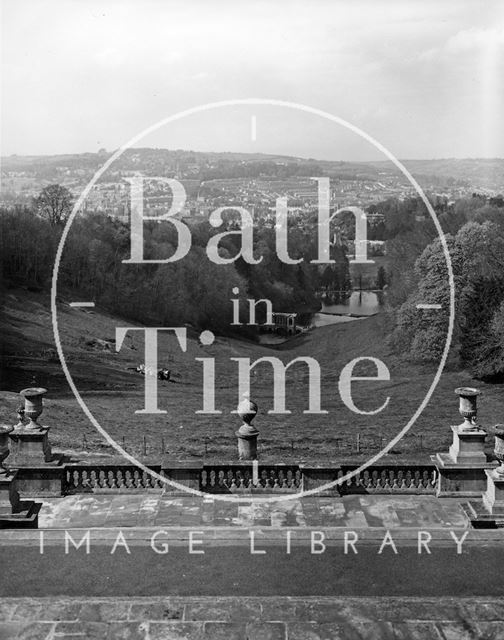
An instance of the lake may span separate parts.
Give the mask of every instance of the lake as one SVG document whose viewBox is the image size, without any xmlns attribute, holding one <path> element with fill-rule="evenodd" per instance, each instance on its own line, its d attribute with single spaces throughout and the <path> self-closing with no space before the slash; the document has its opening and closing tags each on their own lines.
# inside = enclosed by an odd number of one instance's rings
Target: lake
<svg viewBox="0 0 504 640">
<path fill-rule="evenodd" d="M 318 327 L 338 323 L 352 321 L 360 317 L 366 317 L 374 315 L 380 311 L 380 299 L 383 294 L 372 291 L 353 291 L 349 297 L 342 303 L 332 304 L 326 300 L 322 300 L 322 307 L 321 311 L 313 315 L 311 322 L 313 326 Z M 350 315 L 355 317 L 349 317 Z"/>
<path fill-rule="evenodd" d="M 335 324 L 354 321 L 374 315 L 380 311 L 380 300 L 383 295 L 381 292 L 369 291 L 353 291 L 344 303 L 331 303 L 326 300 L 322 300 L 322 307 L 320 311 L 311 315 L 305 314 L 298 316 L 298 324 L 305 326 L 320 327 Z M 285 342 L 290 338 L 276 333 L 263 333 L 259 335 L 259 343 L 266 345 L 277 345 Z"/>
</svg>

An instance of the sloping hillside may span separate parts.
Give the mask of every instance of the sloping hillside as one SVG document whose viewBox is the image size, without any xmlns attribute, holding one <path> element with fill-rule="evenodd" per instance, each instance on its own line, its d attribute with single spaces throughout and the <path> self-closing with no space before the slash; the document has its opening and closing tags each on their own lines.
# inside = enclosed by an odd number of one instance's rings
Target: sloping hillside
<svg viewBox="0 0 504 640">
<path fill-rule="evenodd" d="M 238 363 L 231 358 L 249 358 L 253 361 L 266 355 L 279 357 L 284 363 L 301 356 L 310 356 L 319 362 L 321 373 L 321 407 L 326 414 L 307 414 L 309 389 L 307 365 L 296 364 L 287 373 L 286 407 L 293 413 L 285 415 L 268 414 L 273 407 L 273 375 L 270 363 L 259 364 L 251 375 L 251 397 L 260 405 L 255 424 L 260 431 L 261 459 L 323 460 L 367 456 L 379 449 L 408 422 L 430 386 L 436 367 L 412 365 L 392 354 L 386 344 L 387 319 L 385 315 L 312 330 L 277 349 L 220 337 L 210 346 L 202 346 L 195 331 L 187 326 L 187 352 L 183 353 L 173 332 L 162 332 L 159 342 L 159 365 L 171 369 L 171 380 L 158 382 L 158 406 L 166 414 L 146 415 L 134 413 L 143 408 L 145 378 L 132 369 L 144 361 L 143 337 L 140 331 L 129 332 L 119 353 L 115 351 L 115 330 L 117 326 L 133 326 L 131 322 L 110 316 L 99 309 L 86 310 L 69 307 L 68 300 L 59 302 L 59 322 L 61 341 L 69 369 L 80 393 L 97 420 L 116 440 L 130 451 L 158 455 L 162 449 L 176 457 L 207 456 L 234 460 L 236 444 L 235 432 L 241 421 L 232 413 L 238 402 Z M 78 405 L 66 381 L 55 349 L 48 296 L 16 289 L 7 291 L 0 327 L 4 343 L 4 362 L 0 400 L 3 420 L 12 424 L 19 399 L 17 391 L 35 383 L 49 389 L 42 423 L 52 425 L 51 440 L 66 450 L 112 452 Z M 448 426 L 460 422 L 453 388 L 473 383 L 484 389 L 480 414 L 483 427 L 502 421 L 504 413 L 503 385 L 487 385 L 471 380 L 465 372 L 445 371 L 431 401 L 406 438 L 395 447 L 395 454 L 423 456 L 448 446 L 451 433 Z M 377 415 L 363 415 L 350 410 L 341 399 L 338 383 L 342 368 L 353 359 L 364 356 L 382 359 L 390 371 L 390 380 L 382 382 L 356 382 L 352 384 L 352 399 L 360 411 L 373 411 L 390 397 L 387 407 Z M 223 413 L 210 415 L 195 412 L 202 409 L 202 363 L 196 358 L 215 358 L 215 406 Z M 375 375 L 375 367 L 368 362 L 365 368 L 356 368 L 354 375 Z M 357 453 L 357 433 L 361 452 Z"/>
</svg>

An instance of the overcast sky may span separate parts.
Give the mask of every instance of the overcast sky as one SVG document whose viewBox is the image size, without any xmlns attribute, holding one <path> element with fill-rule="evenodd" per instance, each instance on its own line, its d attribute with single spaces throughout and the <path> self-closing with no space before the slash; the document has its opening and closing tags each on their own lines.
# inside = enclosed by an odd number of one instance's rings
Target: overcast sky
<svg viewBox="0 0 504 640">
<path fill-rule="evenodd" d="M 353 0 L 349 1 L 229 0 L 2 0 L 2 155 L 72 153 L 116 148 L 151 124 L 179 111 L 213 101 L 242 98 L 272 98 L 310 105 L 344 118 L 373 136 L 400 158 L 504 157 L 504 3 L 500 0 Z M 258 109 L 236 111 L 207 114 L 149 136 L 141 145 L 200 149 L 284 152 L 334 159 L 365 159 L 377 157 L 372 150 L 354 142 L 349 135 L 332 138 L 325 125 L 308 122 L 307 114 L 290 115 Z M 250 140 L 249 125 L 251 114 L 257 115 L 257 140 Z"/>
</svg>

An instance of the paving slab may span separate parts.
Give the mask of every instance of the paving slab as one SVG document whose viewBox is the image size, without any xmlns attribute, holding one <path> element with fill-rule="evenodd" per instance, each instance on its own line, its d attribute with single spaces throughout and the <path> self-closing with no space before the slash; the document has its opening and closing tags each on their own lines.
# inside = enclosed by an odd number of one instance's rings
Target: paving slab
<svg viewBox="0 0 504 640">
<path fill-rule="evenodd" d="M 1 611 L 18 612 L 16 620 L 0 618 L 0 640 L 10 640 L 79 638 L 147 640 L 362 640 L 498 640 L 503 639 L 504 619 L 500 601 L 496 598 L 382 598 L 289 598 L 271 597 L 241 598 L 237 597 L 219 598 L 178 597 L 172 598 L 45 598 L 7 598 L 2 604 L 8 607 Z M 46 618 L 41 619 L 41 612 L 46 612 Z M 406 616 L 399 620 L 401 612 Z"/>
<path fill-rule="evenodd" d="M 164 494 L 125 494 L 84 494 L 44 500 L 39 516 L 39 527 L 44 529 L 57 528 L 111 527 L 160 526 L 194 526 L 201 525 L 217 527 L 283 527 L 380 528 L 394 529 L 407 528 L 439 529 L 444 528 L 468 528 L 471 524 L 457 500 L 440 500 L 432 496 L 353 495 L 330 498 L 311 497 L 289 500 L 282 496 L 275 502 L 252 502 L 247 496 L 227 501 L 197 498 L 190 496 L 175 497 Z"/>
<path fill-rule="evenodd" d="M 0 531 L 0 550 L 3 560 L 0 575 L 0 639 L 43 638 L 121 638 L 205 640 L 215 638 L 246 640 L 373 639 L 498 639 L 504 636 L 504 604 L 493 596 L 504 596 L 504 538 L 501 531 L 474 531 L 456 499 L 440 500 L 430 496 L 353 495 L 341 497 L 314 497 L 258 503 L 245 496 L 231 502 L 158 493 L 140 494 L 85 494 L 45 500 L 40 516 L 41 531 Z M 69 533 L 76 542 L 90 535 L 90 549 L 87 555 L 85 545 L 65 551 L 64 538 Z M 345 539 L 349 531 L 358 536 L 358 553 L 344 553 Z M 421 555 L 418 550 L 419 531 L 429 533 L 431 549 Z M 202 555 L 190 555 L 190 539 L 201 540 Z M 462 554 L 458 554 L 454 537 L 467 536 Z M 394 544 L 387 543 L 380 549 L 386 535 L 393 536 Z M 321 545 L 313 552 L 313 535 Z M 40 554 L 40 535 L 44 541 L 44 553 Z M 159 547 L 153 550 L 153 535 Z"/>
</svg>

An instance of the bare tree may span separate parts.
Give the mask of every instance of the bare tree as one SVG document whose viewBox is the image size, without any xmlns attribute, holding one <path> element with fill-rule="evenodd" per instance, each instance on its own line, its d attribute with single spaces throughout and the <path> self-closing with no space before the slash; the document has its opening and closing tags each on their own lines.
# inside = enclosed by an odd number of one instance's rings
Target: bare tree
<svg viewBox="0 0 504 640">
<path fill-rule="evenodd" d="M 58 184 L 53 184 L 44 187 L 39 195 L 34 200 L 34 204 L 38 213 L 49 221 L 53 225 L 64 225 L 71 212 L 73 204 L 73 197 L 70 191 L 65 187 Z"/>
</svg>

